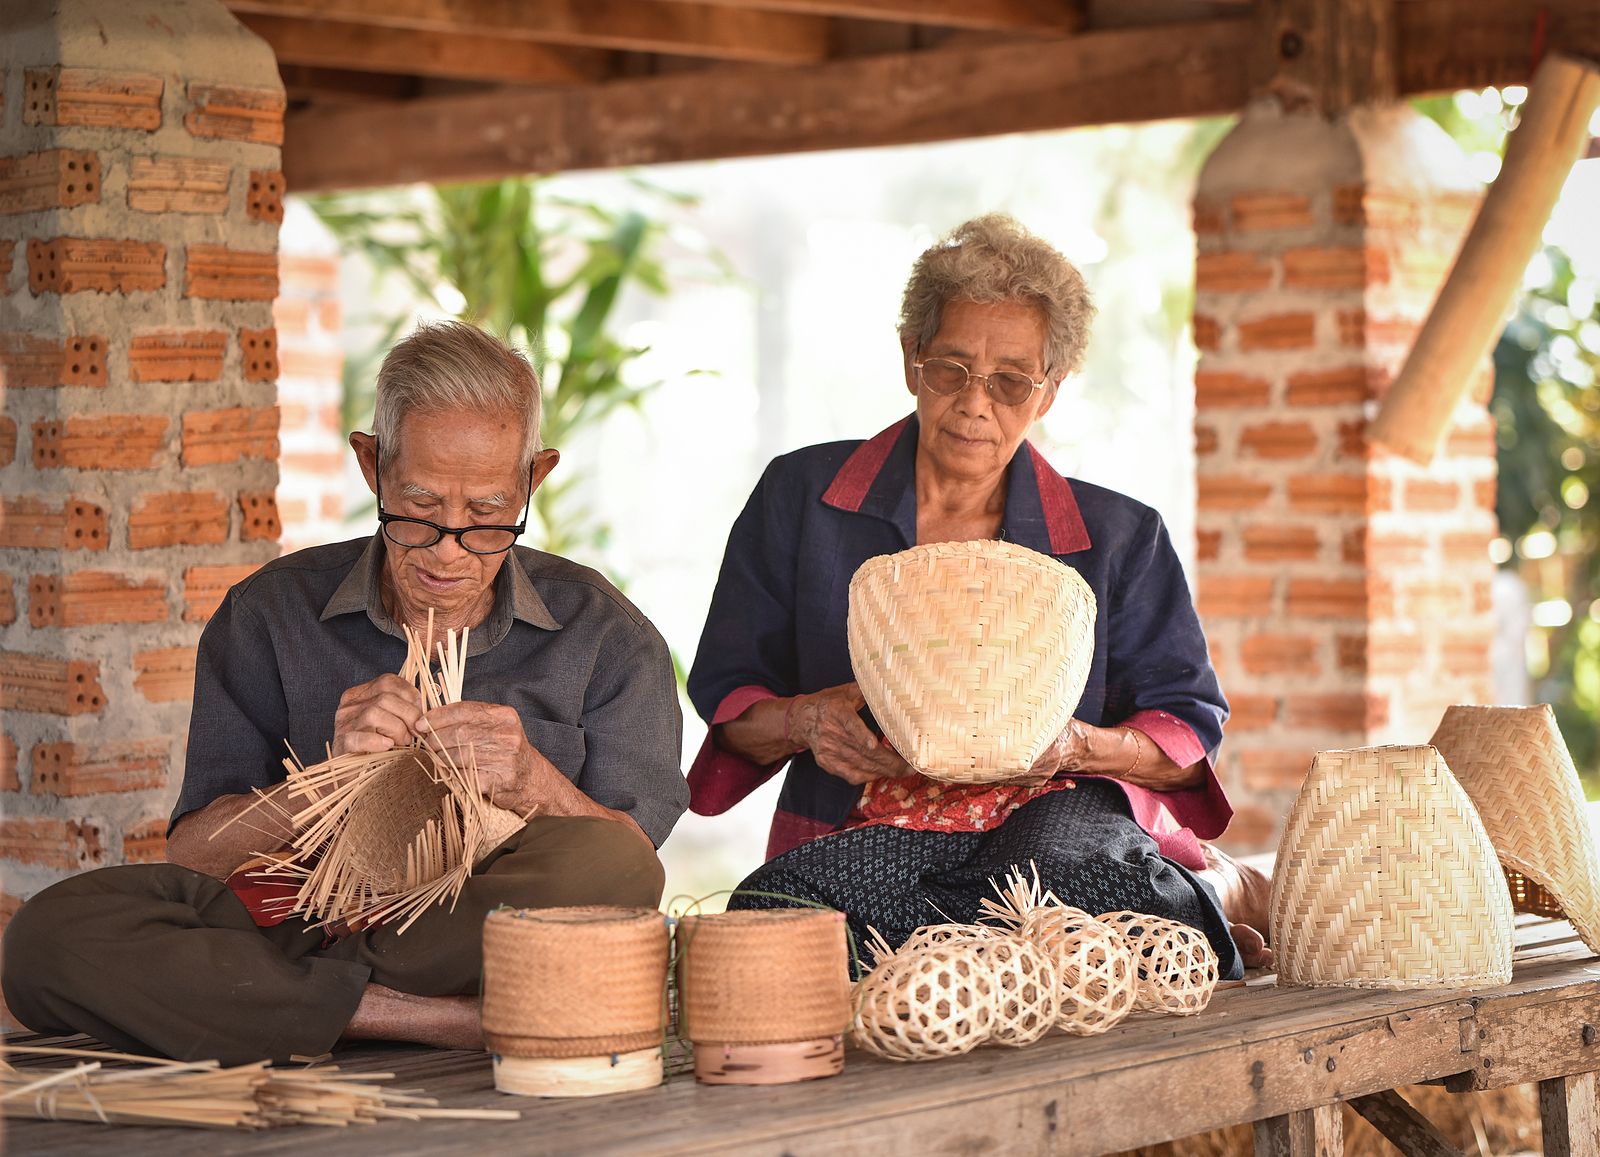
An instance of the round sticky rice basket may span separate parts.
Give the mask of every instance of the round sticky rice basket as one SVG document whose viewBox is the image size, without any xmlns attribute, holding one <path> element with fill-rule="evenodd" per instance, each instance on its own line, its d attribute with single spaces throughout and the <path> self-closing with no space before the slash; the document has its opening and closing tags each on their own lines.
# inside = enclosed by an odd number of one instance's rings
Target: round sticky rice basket
<svg viewBox="0 0 1600 1157">
<path fill-rule="evenodd" d="M 495 1054 L 495 1086 L 504 1092 L 550 1096 L 584 1096 L 651 1087 L 663 1078 L 661 1047 L 665 1031 L 669 936 L 664 918 L 654 909 L 590 906 L 546 909 L 501 909 L 488 913 L 483 930 L 484 970 L 482 1024 L 486 1046 Z"/>
<path fill-rule="evenodd" d="M 677 934 L 680 1034 L 694 1043 L 696 1079 L 712 1084 L 777 1084 L 835 1075 L 844 1062 L 843 1035 L 852 1018 L 844 913 L 818 909 L 772 909 L 683 916 Z"/>
<path fill-rule="evenodd" d="M 889 742 L 922 775 L 952 783 L 1002 782 L 1025 777 L 1040 754 L 1065 728 L 1082 695 L 1093 656 L 1096 604 L 1093 592 L 1078 572 L 1046 555 L 1008 542 L 986 540 L 929 544 L 866 561 L 850 580 L 847 636 L 852 665 L 863 696 Z"/>
</svg>

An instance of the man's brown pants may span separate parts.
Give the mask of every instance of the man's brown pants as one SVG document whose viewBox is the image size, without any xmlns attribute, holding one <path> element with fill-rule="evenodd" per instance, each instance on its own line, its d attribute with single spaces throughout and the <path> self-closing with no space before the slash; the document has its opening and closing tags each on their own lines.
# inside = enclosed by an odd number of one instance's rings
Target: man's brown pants
<svg viewBox="0 0 1600 1157">
<path fill-rule="evenodd" d="M 481 988 L 483 919 L 496 907 L 546 907 L 604 904 L 656 907 L 665 882 L 658 858 L 639 834 L 617 820 L 537 816 L 481 863 L 453 909 L 433 906 L 402 934 L 388 924 L 329 943 L 323 931 L 299 919 L 259 928 L 238 898 L 221 881 L 173 864 L 110 867 L 65 880 L 39 893 L 16 913 L 5 932 L 0 983 L 12 1015 L 37 1033 L 86 1033 L 118 1049 L 232 1064 L 326 1053 L 338 1041 L 370 982 L 417 995 L 476 994 Z"/>
</svg>

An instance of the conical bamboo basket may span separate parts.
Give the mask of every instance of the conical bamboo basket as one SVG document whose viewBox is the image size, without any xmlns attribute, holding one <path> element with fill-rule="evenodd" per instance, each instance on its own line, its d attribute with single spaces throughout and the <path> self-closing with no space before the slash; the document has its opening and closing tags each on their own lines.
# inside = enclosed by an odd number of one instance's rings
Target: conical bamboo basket
<svg viewBox="0 0 1600 1157">
<path fill-rule="evenodd" d="M 1093 658 L 1096 604 L 1093 592 L 1077 571 L 1039 552 L 999 540 L 928 544 L 866 561 L 850 581 L 847 636 L 852 665 L 863 696 L 889 741 L 916 770 L 929 777 L 955 783 L 1001 782 L 1026 776 L 1036 759 L 1066 726 L 1081 697 Z"/>
<path fill-rule="evenodd" d="M 1447 709 L 1432 740 L 1476 806 L 1504 869 L 1516 909 L 1569 920 L 1589 950 L 1600 954 L 1600 861 L 1577 772 L 1549 704 L 1526 707 L 1454 706 Z"/>
<path fill-rule="evenodd" d="M 1484 825 L 1472 803 L 1434 747 L 1394 746 L 1318 752 L 1284 830 L 1273 878 L 1270 925 L 1280 983 L 1394 989 L 1493 986 L 1510 981 L 1513 931 L 1511 901 Z"/>
</svg>

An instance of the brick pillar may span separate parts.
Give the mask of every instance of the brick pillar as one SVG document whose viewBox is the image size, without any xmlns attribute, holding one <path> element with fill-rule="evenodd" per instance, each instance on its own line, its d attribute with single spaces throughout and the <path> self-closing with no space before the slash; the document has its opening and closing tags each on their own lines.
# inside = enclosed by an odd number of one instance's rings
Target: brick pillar
<svg viewBox="0 0 1600 1157">
<path fill-rule="evenodd" d="M 1222 779 L 1239 807 L 1230 843 L 1245 850 L 1269 849 L 1313 753 L 1319 749 L 1427 740 L 1445 705 L 1488 697 L 1496 449 L 1486 403 L 1493 376 L 1488 363 L 1471 401 L 1461 406 L 1447 447 L 1431 467 L 1419 467 L 1370 447 L 1365 435 L 1376 401 L 1396 374 L 1477 206 L 1479 191 L 1457 146 L 1435 125 L 1405 106 L 1367 107 L 1333 117 L 1285 114 L 1268 100 L 1253 105 L 1208 161 L 1199 179 L 1194 209 L 1198 245 L 1195 335 L 1201 354 L 1196 376 L 1198 603 L 1219 672 L 1233 706 L 1223 749 Z"/>
<path fill-rule="evenodd" d="M 272 347 L 278 217 L 263 189 L 278 187 L 284 94 L 270 49 L 212 0 L 19 0 L 8 4 L 0 52 L 0 379 L 4 418 L 0 422 L 0 809 L 0 867 L 5 877 L 0 916 L 54 879 L 88 868 L 162 858 L 165 820 L 181 778 L 195 642 L 225 588 L 277 553 L 276 535 L 251 518 L 252 503 L 272 495 L 278 475 L 275 370 L 259 351 Z"/>
<path fill-rule="evenodd" d="M 278 341 L 281 454 L 276 509 L 282 521 L 281 546 L 285 552 L 353 537 L 343 521 L 346 511 L 345 467 L 348 456 L 342 412 L 342 319 L 339 292 L 339 248 L 335 238 L 304 203 L 290 201 L 280 237 L 280 295 L 274 307 Z"/>
</svg>

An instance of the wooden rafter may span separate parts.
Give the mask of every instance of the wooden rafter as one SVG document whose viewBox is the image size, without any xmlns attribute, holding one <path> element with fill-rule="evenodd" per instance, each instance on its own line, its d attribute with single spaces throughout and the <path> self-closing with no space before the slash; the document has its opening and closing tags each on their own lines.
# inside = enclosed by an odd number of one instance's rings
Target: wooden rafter
<svg viewBox="0 0 1600 1157">
<path fill-rule="evenodd" d="M 1227 20 L 1113 31 L 1067 39 L 921 51 L 839 61 L 803 70 L 727 69 L 569 89 L 419 101 L 395 109 L 305 111 L 290 118 L 283 164 L 291 189 L 304 190 L 420 180 L 452 180 L 820 149 L 906 143 L 1083 125 L 1221 113 L 1241 107 L 1248 96 L 1248 80 L 1240 64 L 1249 47 L 1250 21 Z"/>
<path fill-rule="evenodd" d="M 698 3 L 660 3 L 650 0 L 454 0 L 226 0 L 235 13 L 323 19 L 397 29 L 509 37 L 560 44 L 705 57 L 759 63 L 808 63 L 823 59 L 828 52 L 829 24 L 825 18 L 787 13 L 747 11 Z"/>
<path fill-rule="evenodd" d="M 381 73 L 538 85 L 592 82 L 605 76 L 610 55 L 602 51 L 566 47 L 558 49 L 531 41 L 501 36 L 443 34 L 323 20 L 305 20 L 280 16 L 241 13 L 238 19 L 270 44 L 280 63 Z"/>
<path fill-rule="evenodd" d="M 712 5 L 751 10 L 856 18 L 962 28 L 1040 33 L 1069 33 L 1081 25 L 1083 8 L 1076 0 L 701 0 Z"/>
</svg>

